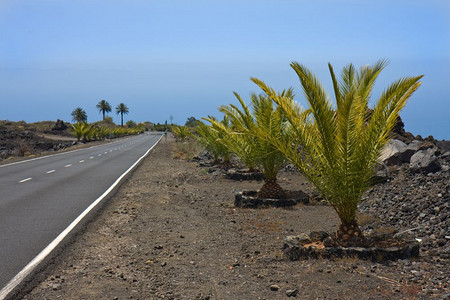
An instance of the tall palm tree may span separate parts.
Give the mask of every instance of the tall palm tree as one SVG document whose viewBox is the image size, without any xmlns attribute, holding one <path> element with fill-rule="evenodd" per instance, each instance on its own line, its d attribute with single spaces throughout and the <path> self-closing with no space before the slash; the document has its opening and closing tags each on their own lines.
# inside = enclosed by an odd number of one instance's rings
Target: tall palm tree
<svg viewBox="0 0 450 300">
<path fill-rule="evenodd" d="M 119 103 L 121 104 L 117 105 L 116 110 L 116 114 L 119 115 L 120 113 L 121 117 L 121 127 L 123 127 L 123 116 L 124 114 L 128 114 L 129 110 L 127 106 L 123 103 Z"/>
<path fill-rule="evenodd" d="M 96 106 L 96 107 L 103 116 L 103 120 L 105 120 L 105 113 L 111 112 L 112 109 L 110 104 L 105 100 L 100 100 Z"/>
<path fill-rule="evenodd" d="M 85 111 L 80 107 L 77 107 L 77 108 L 73 110 L 71 114 L 73 118 L 71 119 L 75 122 L 86 122 L 87 120 L 87 115 Z"/>
<path fill-rule="evenodd" d="M 364 244 L 364 240 L 356 220 L 356 209 L 363 193 L 370 187 L 375 165 L 381 151 L 390 138 L 390 134 L 398 118 L 400 110 L 405 106 L 408 99 L 419 87 L 422 76 L 402 78 L 391 84 L 381 95 L 374 106 L 372 114 L 368 113 L 368 104 L 375 81 L 386 65 L 386 61 L 382 60 L 371 66 L 362 66 L 358 72 L 351 63 L 342 69 L 340 81 L 336 77 L 331 64 L 328 65 L 333 85 L 336 104 L 335 109 L 321 84 L 311 71 L 297 62 L 290 63 L 300 80 L 309 108 L 305 110 L 288 97 L 281 97 L 263 82 L 255 78 L 251 78 L 283 111 L 292 130 L 289 135 L 280 135 L 275 138 L 262 131 L 258 133 L 269 140 L 292 161 L 295 166 L 304 173 L 338 214 L 341 223 L 336 234 L 337 242 L 345 246 Z"/>
</svg>

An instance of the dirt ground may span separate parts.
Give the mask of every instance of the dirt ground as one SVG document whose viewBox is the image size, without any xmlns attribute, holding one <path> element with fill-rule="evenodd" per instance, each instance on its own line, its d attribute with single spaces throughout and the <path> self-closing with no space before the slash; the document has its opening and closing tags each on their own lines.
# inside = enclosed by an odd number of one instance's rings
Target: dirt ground
<svg viewBox="0 0 450 300">
<path fill-rule="evenodd" d="M 336 214 L 330 207 L 318 205 L 300 205 L 290 208 L 242 209 L 233 207 L 234 192 L 259 189 L 261 182 L 238 182 L 225 179 L 220 174 L 210 173 L 195 162 L 177 159 L 177 146 L 172 138 L 161 142 L 103 209 L 101 213 L 64 251 L 53 265 L 47 271 L 48 276 L 22 299 L 285 299 L 293 296 L 299 299 L 426 299 L 442 297 L 423 290 L 419 285 L 409 281 L 403 269 L 389 263 L 381 264 L 353 259 L 288 261 L 283 255 L 282 248 L 284 236 L 315 230 L 336 231 L 338 221 Z M 298 173 L 283 172 L 279 175 L 281 185 L 289 189 L 310 191 L 310 187 Z"/>
</svg>

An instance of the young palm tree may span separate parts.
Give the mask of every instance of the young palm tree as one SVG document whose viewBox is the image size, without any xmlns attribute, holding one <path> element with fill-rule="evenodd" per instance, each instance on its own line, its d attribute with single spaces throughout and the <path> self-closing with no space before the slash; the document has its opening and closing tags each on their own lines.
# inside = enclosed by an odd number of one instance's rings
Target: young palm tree
<svg viewBox="0 0 450 300">
<path fill-rule="evenodd" d="M 86 142 L 88 139 L 93 129 L 92 125 L 88 125 L 85 121 L 81 121 L 74 124 L 72 125 L 73 129 L 73 133 L 79 142 L 83 137 L 83 142 Z"/>
<path fill-rule="evenodd" d="M 259 134 L 269 140 L 292 161 L 295 166 L 304 173 L 338 214 L 341 222 L 336 237 L 337 242 L 344 246 L 361 245 L 364 241 L 356 220 L 356 209 L 362 195 L 370 186 L 375 164 L 388 140 L 401 110 L 405 105 L 408 99 L 420 85 L 422 76 L 402 78 L 389 86 L 381 95 L 374 106 L 372 115 L 368 114 L 368 103 L 376 79 L 387 63 L 383 59 L 372 66 L 361 67 L 359 71 L 351 64 L 343 68 L 339 82 L 330 63 L 329 68 L 334 89 L 336 108 L 333 107 L 324 89 L 315 76 L 306 67 L 295 62 L 291 63 L 300 80 L 309 108 L 305 111 L 289 97 L 281 97 L 263 82 L 255 78 L 251 78 L 283 111 L 291 127 L 291 134 L 273 137 L 260 130 Z"/>
<path fill-rule="evenodd" d="M 121 116 L 121 127 L 123 127 L 123 116 L 124 114 L 128 114 L 129 110 L 127 106 L 123 103 L 120 103 L 116 108 L 116 112 L 117 116 L 119 113 Z"/>
<path fill-rule="evenodd" d="M 264 176 L 264 183 L 257 195 L 262 198 L 273 198 L 277 199 L 286 197 L 286 193 L 277 182 L 277 175 L 281 167 L 285 161 L 285 156 L 271 143 L 265 139 L 257 135 L 258 131 L 262 131 L 272 136 L 276 136 L 286 131 L 284 119 L 281 109 L 274 107 L 273 101 L 266 95 L 261 95 L 251 94 L 251 100 L 253 113 L 250 112 L 250 108 L 247 106 L 239 95 L 234 93 L 243 108 L 241 109 L 234 105 L 220 107 L 221 111 L 230 118 L 233 132 L 228 132 L 228 140 L 235 143 L 233 148 L 238 156 L 240 152 L 245 155 L 243 159 L 251 159 L 245 156 L 251 156 L 256 166 L 262 169 Z M 282 92 L 279 96 L 282 97 L 293 98 L 293 90 L 290 89 Z M 243 138 L 236 138 L 236 136 L 243 136 Z M 236 150 L 236 147 L 242 148 Z"/>
<path fill-rule="evenodd" d="M 75 122 L 86 122 L 87 120 L 87 115 L 85 111 L 80 107 L 77 107 L 77 108 L 73 110 L 71 114 L 73 118 L 71 119 Z"/>
<path fill-rule="evenodd" d="M 257 158 L 256 160 L 255 151 L 256 143 L 254 143 L 254 138 L 250 135 L 235 131 L 232 127 L 226 125 L 221 122 L 219 122 L 212 118 L 206 118 L 205 120 L 211 123 L 211 127 L 222 134 L 220 140 L 229 150 L 231 152 L 238 156 L 241 161 L 248 167 L 251 172 L 255 172 L 256 170 Z"/>
<path fill-rule="evenodd" d="M 175 136 L 177 140 L 178 141 L 182 141 L 186 139 L 190 136 L 190 131 L 188 127 L 184 126 L 182 126 L 172 125 L 171 128 L 172 132 Z"/>
<path fill-rule="evenodd" d="M 214 163 L 218 162 L 221 157 L 224 165 L 230 165 L 231 152 L 227 146 L 222 142 L 223 136 L 223 132 L 216 129 L 211 126 L 209 126 L 202 122 L 197 120 L 197 125 L 195 128 L 195 133 L 190 133 L 200 144 L 204 146 L 206 150 L 212 154 L 214 158 Z M 225 126 L 229 126 L 229 119 L 225 116 L 221 123 L 225 125 Z M 207 119 L 215 120 L 212 116 Z"/>
<path fill-rule="evenodd" d="M 96 106 L 96 107 L 103 116 L 103 120 L 105 120 L 105 113 L 111 112 L 111 105 L 105 100 L 100 100 Z"/>
</svg>

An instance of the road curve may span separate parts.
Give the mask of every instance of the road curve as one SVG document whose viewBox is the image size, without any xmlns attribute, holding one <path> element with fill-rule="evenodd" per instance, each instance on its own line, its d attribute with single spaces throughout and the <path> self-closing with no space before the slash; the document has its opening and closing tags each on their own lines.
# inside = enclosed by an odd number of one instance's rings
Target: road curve
<svg viewBox="0 0 450 300">
<path fill-rule="evenodd" d="M 160 140 L 161 134 L 144 134 L 123 139 L 102 145 L 0 166 L 0 300 L 11 288 L 11 280 L 36 258 L 39 253 L 57 238 L 61 238 L 61 233 L 94 202 L 104 198 L 112 185 L 118 183 L 118 179 Z"/>
</svg>

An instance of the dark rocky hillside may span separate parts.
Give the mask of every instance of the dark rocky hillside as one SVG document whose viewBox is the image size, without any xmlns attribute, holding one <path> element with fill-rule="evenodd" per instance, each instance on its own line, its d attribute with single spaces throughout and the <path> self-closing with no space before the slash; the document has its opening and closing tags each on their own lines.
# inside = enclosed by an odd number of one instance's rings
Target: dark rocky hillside
<svg viewBox="0 0 450 300">
<path fill-rule="evenodd" d="M 30 124 L 22 121 L 20 122 L 0 121 L 0 160 L 1 160 L 11 157 L 27 156 L 44 152 L 61 150 L 73 145 L 75 143 L 67 137 L 71 137 L 67 124 L 60 120 L 54 122 L 48 121 Z M 53 138 L 48 138 L 50 134 Z"/>
</svg>

